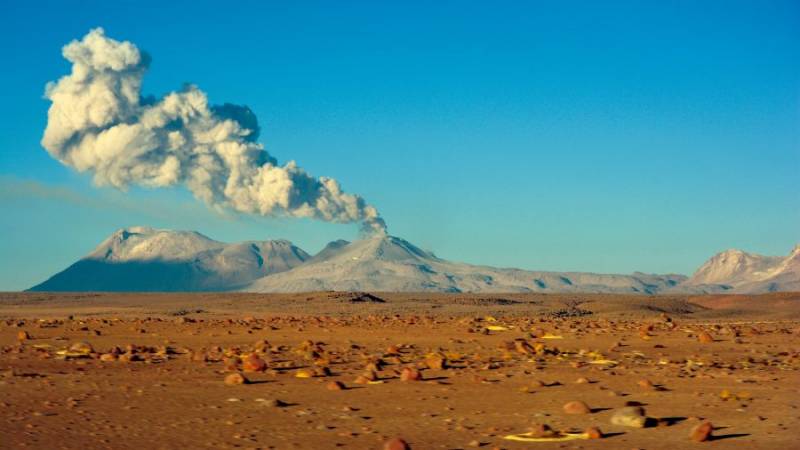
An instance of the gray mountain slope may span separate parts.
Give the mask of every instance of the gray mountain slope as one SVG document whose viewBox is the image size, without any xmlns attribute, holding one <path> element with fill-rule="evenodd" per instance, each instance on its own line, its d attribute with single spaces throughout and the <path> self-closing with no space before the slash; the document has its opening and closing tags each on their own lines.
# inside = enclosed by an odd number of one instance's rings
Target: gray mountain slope
<svg viewBox="0 0 800 450">
<path fill-rule="evenodd" d="M 31 288 L 32 291 L 222 291 L 238 289 L 259 278 L 272 273 L 288 270 L 302 263 L 311 256 L 285 240 L 247 242 L 228 244 L 216 241 L 196 232 L 184 231 L 160 230 L 146 227 L 132 227 L 116 231 L 87 256 L 44 282 Z"/>
<path fill-rule="evenodd" d="M 618 293 L 655 293 L 678 285 L 687 278 L 681 275 L 653 275 L 638 273 L 627 275 L 614 275 L 572 272 L 548 272 L 507 269 L 472 265 L 447 261 L 421 249 L 400 238 L 389 236 L 376 236 L 368 239 L 326 247 L 325 254 L 291 270 L 267 276 L 256 281 L 242 290 L 257 292 L 296 292 L 320 290 L 355 291 L 423 291 L 446 292 L 595 292 Z"/>
<path fill-rule="evenodd" d="M 681 287 L 686 290 L 694 289 L 706 292 L 714 292 L 720 285 L 726 292 L 743 293 L 758 293 L 784 291 L 800 291 L 800 244 L 786 257 L 774 256 L 765 256 L 734 249 L 725 251 L 713 256 L 696 271 Z"/>
</svg>

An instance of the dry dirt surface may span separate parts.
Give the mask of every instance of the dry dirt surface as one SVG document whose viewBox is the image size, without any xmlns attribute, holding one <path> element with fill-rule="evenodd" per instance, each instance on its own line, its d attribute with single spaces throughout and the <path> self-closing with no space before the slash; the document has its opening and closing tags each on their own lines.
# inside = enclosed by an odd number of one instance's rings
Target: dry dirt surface
<svg viewBox="0 0 800 450">
<path fill-rule="evenodd" d="M 799 447 L 800 293 L 741 296 L 484 295 L 441 294 L 328 293 L 290 294 L 0 294 L 0 448 L 83 449 L 103 448 L 438 449 L 479 448 L 524 449 L 787 449 Z"/>
</svg>

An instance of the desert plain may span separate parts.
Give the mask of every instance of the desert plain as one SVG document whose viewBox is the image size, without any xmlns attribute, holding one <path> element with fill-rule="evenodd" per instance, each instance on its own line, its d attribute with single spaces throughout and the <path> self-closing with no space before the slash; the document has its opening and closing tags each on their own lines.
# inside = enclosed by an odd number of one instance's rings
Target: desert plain
<svg viewBox="0 0 800 450">
<path fill-rule="evenodd" d="M 297 294 L 182 294 L 0 293 L 0 447 L 51 449 L 99 448 L 436 449 L 735 449 L 799 449 L 800 294 L 669 296 L 618 295 L 365 293 L 320 292 Z"/>
</svg>

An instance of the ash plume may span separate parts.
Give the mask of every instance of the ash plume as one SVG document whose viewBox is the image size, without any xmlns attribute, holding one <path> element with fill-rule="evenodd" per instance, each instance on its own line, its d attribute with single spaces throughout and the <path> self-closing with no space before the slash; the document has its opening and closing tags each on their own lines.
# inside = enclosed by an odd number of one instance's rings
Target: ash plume
<svg viewBox="0 0 800 450">
<path fill-rule="evenodd" d="M 81 39 L 72 41 L 63 48 L 63 56 L 72 63 L 72 72 L 55 82 L 48 83 L 45 95 L 52 103 L 48 112 L 48 122 L 41 143 L 51 156 L 80 172 L 91 172 L 96 185 L 126 189 L 130 184 L 158 188 L 183 184 L 199 199 L 216 208 L 225 208 L 244 213 L 271 216 L 305 217 L 340 223 L 360 222 L 365 233 L 385 232 L 385 224 L 377 210 L 358 195 L 345 193 L 335 179 L 310 176 L 292 160 L 282 166 L 256 141 L 259 131 L 257 119 L 249 108 L 232 104 L 210 105 L 204 92 L 191 85 L 158 99 L 141 96 L 142 79 L 148 67 L 149 57 L 130 42 L 122 42 L 106 37 L 103 28 L 96 28 Z"/>
</svg>

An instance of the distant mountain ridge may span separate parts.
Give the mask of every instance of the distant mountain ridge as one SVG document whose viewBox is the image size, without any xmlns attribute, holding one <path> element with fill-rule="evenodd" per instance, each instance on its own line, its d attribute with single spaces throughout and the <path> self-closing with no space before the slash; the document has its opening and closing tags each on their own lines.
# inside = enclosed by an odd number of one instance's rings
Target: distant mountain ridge
<svg viewBox="0 0 800 450">
<path fill-rule="evenodd" d="M 727 290 L 742 293 L 757 293 L 781 291 L 800 291 L 800 245 L 796 245 L 787 257 L 774 256 L 766 256 L 734 249 L 724 251 L 712 257 L 697 270 L 685 283 L 686 288 L 693 287 L 723 286 Z"/>
<path fill-rule="evenodd" d="M 240 288 L 257 279 L 272 273 L 288 270 L 302 263 L 311 256 L 287 240 L 255 241 L 228 244 L 213 240 L 197 232 L 162 230 L 145 227 L 131 227 L 116 231 L 87 256 L 44 282 L 30 289 L 35 291 L 225 291 Z"/>
<path fill-rule="evenodd" d="M 347 291 L 425 291 L 448 292 L 570 292 L 655 293 L 674 287 L 687 278 L 681 275 L 649 275 L 645 274 L 615 275 L 569 272 L 541 272 L 516 269 L 504 269 L 446 261 L 400 238 L 380 235 L 346 244 L 338 243 L 335 249 L 326 246 L 324 258 L 315 258 L 289 271 L 264 277 L 245 287 L 245 291 L 266 292 L 294 292 L 328 290 Z"/>
<path fill-rule="evenodd" d="M 36 291 L 213 291 L 292 292 L 330 290 L 343 291 L 498 292 L 587 293 L 751 293 L 800 290 L 800 245 L 787 257 L 762 256 L 737 250 L 729 250 L 713 256 L 691 276 L 636 273 L 624 275 L 575 272 L 548 272 L 474 265 L 444 260 L 398 237 L 378 235 L 352 242 L 342 240 L 332 241 L 313 257 L 287 240 L 252 241 L 230 244 L 217 241 L 194 231 L 163 230 L 146 227 L 131 227 L 116 231 L 88 255 L 66 269 L 30 289 Z"/>
</svg>

